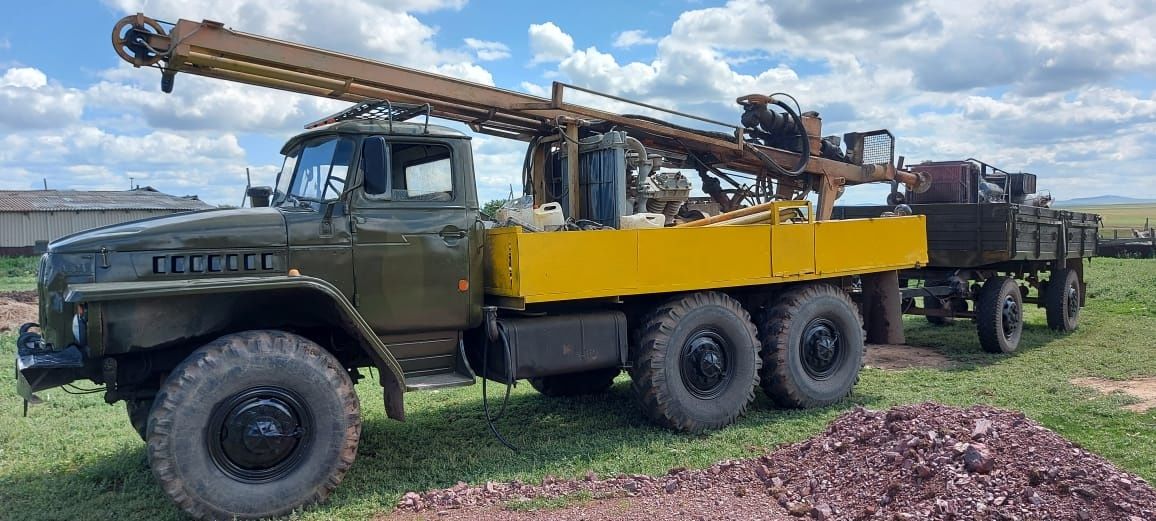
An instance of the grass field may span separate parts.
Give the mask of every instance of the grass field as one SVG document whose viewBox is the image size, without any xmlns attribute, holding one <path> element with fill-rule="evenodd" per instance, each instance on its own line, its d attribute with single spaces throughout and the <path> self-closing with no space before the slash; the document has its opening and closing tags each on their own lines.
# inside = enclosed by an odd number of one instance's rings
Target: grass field
<svg viewBox="0 0 1156 521">
<path fill-rule="evenodd" d="M 34 289 L 38 257 L 0 257 L 0 291 Z"/>
<path fill-rule="evenodd" d="M 1134 228 L 1140 229 L 1144 227 L 1147 219 L 1149 226 L 1156 227 L 1156 202 L 1146 204 L 1124 204 L 1063 208 L 1059 209 L 1099 214 L 1103 220 L 1103 229 L 1101 233 L 1101 237 L 1112 237 L 1112 229 L 1120 229 L 1120 237 L 1130 236 L 1129 229 Z"/>
<path fill-rule="evenodd" d="M 1042 310 L 1031 310 L 1019 352 L 1007 357 L 981 353 L 970 321 L 936 329 L 921 320 L 909 319 L 908 342 L 933 347 L 959 363 L 950 370 L 915 369 L 900 371 L 866 370 L 850 400 L 836 407 L 806 411 L 778 410 L 761 394 L 748 416 L 732 427 L 702 436 L 679 435 L 648 424 L 636 409 L 624 376 L 606 396 L 575 399 L 547 399 L 522 384 L 513 393 L 508 414 L 499 427 L 521 450 L 513 453 L 493 439 L 482 420 L 480 386 L 407 395 L 407 423 L 385 420 L 380 390 L 367 379 L 359 388 L 365 425 L 358 461 L 329 503 L 296 516 L 305 520 L 364 519 L 387 515 L 402 493 L 468 481 L 509 480 L 538 481 L 548 474 L 573 478 L 591 470 L 601 475 L 621 473 L 662 473 L 675 466 L 701 467 L 724 458 L 745 457 L 816 434 L 834 416 L 857 404 L 873 408 L 930 400 L 957 405 L 982 403 L 1017 409 L 1077 443 L 1150 480 L 1156 480 L 1156 412 L 1134 413 L 1119 408 L 1130 401 L 1122 396 L 1101 396 L 1068 383 L 1073 376 L 1096 376 L 1119 379 L 1156 374 L 1156 262 L 1147 260 L 1094 259 L 1087 271 L 1090 299 L 1078 331 L 1065 336 L 1047 330 Z M 14 395 L 12 370 L 0 370 L 0 519 L 87 519 L 164 520 L 181 518 L 157 486 L 147 466 L 144 447 L 129 427 L 123 405 L 107 406 L 99 394 L 76 397 L 54 390 L 42 394 L 47 400 L 22 419 L 20 400 Z M 0 361 L 12 360 L 14 336 L 0 334 Z"/>
</svg>

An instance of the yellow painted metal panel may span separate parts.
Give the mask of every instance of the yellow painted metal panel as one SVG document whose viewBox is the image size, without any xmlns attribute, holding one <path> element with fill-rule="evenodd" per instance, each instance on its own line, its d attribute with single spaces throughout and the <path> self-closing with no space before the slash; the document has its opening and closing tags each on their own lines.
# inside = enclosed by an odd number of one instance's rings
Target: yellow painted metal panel
<svg viewBox="0 0 1156 521">
<path fill-rule="evenodd" d="M 515 228 L 502 228 L 488 231 L 485 244 L 485 259 L 484 263 L 485 271 L 485 291 L 490 294 L 511 297 L 520 296 L 520 286 L 516 277 L 520 270 L 515 270 L 515 262 L 519 258 L 517 234 Z"/>
<path fill-rule="evenodd" d="M 515 233 L 518 243 L 515 268 L 521 296 L 569 294 L 573 295 L 606 296 L 632 292 L 637 285 L 637 232 L 633 230 L 606 230 L 602 231 L 539 233 Z"/>
<path fill-rule="evenodd" d="M 897 266 L 910 267 L 927 264 L 926 224 L 924 216 L 824 221 L 816 223 L 816 248 L 817 270 L 819 275 L 832 275 L 854 270 L 879 271 L 893 269 Z"/>
<path fill-rule="evenodd" d="M 642 230 L 530 233 L 508 227 L 487 232 L 486 290 L 489 295 L 512 298 L 526 304 L 782 283 L 907 268 L 927 263 L 924 217 L 912 217 L 766 225 L 750 225 Z M 808 237 L 813 237 L 813 246 L 808 246 Z M 773 276 L 772 267 L 780 273 Z"/>
<path fill-rule="evenodd" d="M 650 292 L 674 291 L 684 289 L 687 284 L 699 287 L 709 287 L 713 284 L 741 283 L 770 276 L 771 246 L 768 240 L 769 225 L 729 226 L 638 230 L 638 282 L 640 287 Z"/>
<path fill-rule="evenodd" d="M 777 276 L 783 276 L 812 273 L 815 271 L 815 238 L 816 229 L 814 225 L 809 223 L 782 223 L 770 227 L 772 250 L 774 254 L 772 262 L 772 275 Z"/>
</svg>

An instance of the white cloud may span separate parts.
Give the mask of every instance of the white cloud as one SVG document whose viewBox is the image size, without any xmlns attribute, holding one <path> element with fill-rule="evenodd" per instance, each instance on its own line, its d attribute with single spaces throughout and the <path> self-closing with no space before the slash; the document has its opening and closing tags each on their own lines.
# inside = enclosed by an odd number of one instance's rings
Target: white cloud
<svg viewBox="0 0 1156 521">
<path fill-rule="evenodd" d="M 6 128 L 14 131 L 31 128 L 58 128 L 79 120 L 84 110 L 84 98 L 81 92 L 49 82 L 47 76 L 38 69 L 26 67 L 8 68 L 0 78 L 0 129 Z"/>
<path fill-rule="evenodd" d="M 11 43 L 9 39 L 5 37 L 0 37 L 0 50 L 7 50 L 11 48 Z"/>
<path fill-rule="evenodd" d="M 508 58 L 510 55 L 510 50 L 508 46 L 503 43 L 499 42 L 481 40 L 473 38 L 465 38 L 464 41 L 469 48 L 475 52 L 478 60 L 485 61 L 493 61 Z"/>
<path fill-rule="evenodd" d="M 531 24 L 528 29 L 530 50 L 532 54 L 531 64 L 561 61 L 574 52 L 574 42 L 572 37 L 552 22 L 546 22 L 542 24 Z"/>
<path fill-rule="evenodd" d="M 983 0 L 968 5 L 936 0 L 895 0 L 849 4 L 835 11 L 815 4 L 772 4 L 751 0 L 732 0 L 723 6 L 685 11 L 658 40 L 653 59 L 625 63 L 595 47 L 577 49 L 559 60 L 556 72 L 562 81 L 730 121 L 737 121 L 736 95 L 782 91 L 797 95 L 805 110 L 818 109 L 824 116 L 824 134 L 890 127 L 898 136 L 898 151 L 911 161 L 979 157 L 1011 169 L 1025 169 L 1040 174 L 1042 189 L 1053 185 L 1058 198 L 1074 197 L 1100 182 L 1104 193 L 1127 185 L 1156 197 L 1156 181 L 1147 182 L 1156 167 L 1156 152 L 1145 144 L 1156 128 L 1156 94 L 1146 73 L 1156 66 L 1156 36 L 1149 30 L 1156 18 L 1138 2 L 1122 2 L 1084 17 L 1085 9 L 1059 9 L 1041 0 L 1012 4 Z M 886 190 L 863 188 L 849 191 L 849 202 L 878 201 Z M 1139 74 L 1141 87 L 1121 88 L 1114 79 Z"/>
<path fill-rule="evenodd" d="M 645 30 L 627 30 L 618 34 L 613 44 L 614 47 L 623 48 L 627 48 L 639 45 L 648 45 L 657 43 L 657 38 L 648 37 Z"/>
</svg>

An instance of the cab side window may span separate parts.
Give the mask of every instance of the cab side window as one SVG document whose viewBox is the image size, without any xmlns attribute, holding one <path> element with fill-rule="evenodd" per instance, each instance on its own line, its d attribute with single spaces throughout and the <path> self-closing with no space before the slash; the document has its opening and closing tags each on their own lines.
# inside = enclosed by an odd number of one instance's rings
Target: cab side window
<svg viewBox="0 0 1156 521">
<path fill-rule="evenodd" d="M 447 202 L 454 200 L 452 161 L 450 148 L 443 145 L 415 143 L 385 143 L 384 138 L 374 137 L 366 140 L 363 153 L 364 189 L 366 194 L 378 198 L 396 201 L 428 201 Z"/>
<path fill-rule="evenodd" d="M 452 172 L 449 148 L 442 145 L 396 143 L 392 146 L 391 163 L 392 196 L 394 200 L 449 201 L 453 200 Z"/>
</svg>

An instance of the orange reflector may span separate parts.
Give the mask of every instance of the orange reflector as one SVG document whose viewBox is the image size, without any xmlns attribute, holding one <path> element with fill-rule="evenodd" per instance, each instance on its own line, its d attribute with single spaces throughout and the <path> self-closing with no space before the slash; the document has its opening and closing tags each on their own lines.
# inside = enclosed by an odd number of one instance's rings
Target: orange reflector
<svg viewBox="0 0 1156 521">
<path fill-rule="evenodd" d="M 458 282 L 458 290 L 461 292 L 465 292 L 469 290 L 469 281 L 466 279 L 460 279 Z"/>
<path fill-rule="evenodd" d="M 295 277 L 300 276 L 300 272 L 297 268 L 292 268 L 288 270 L 288 276 L 293 277 Z"/>
</svg>

